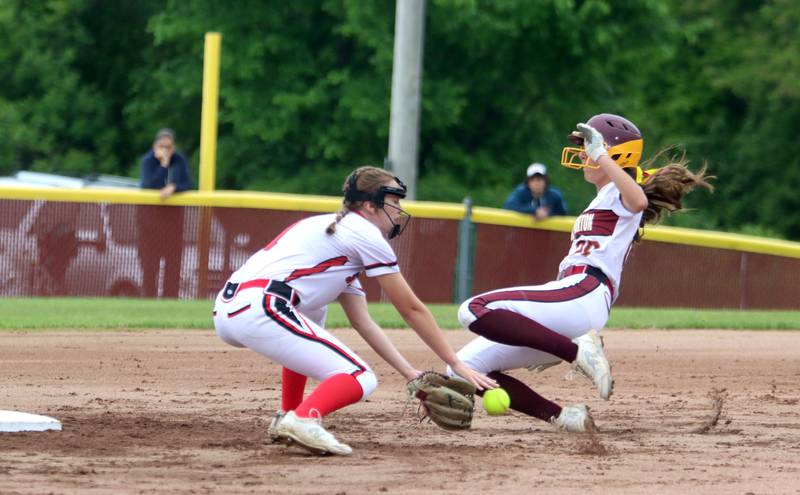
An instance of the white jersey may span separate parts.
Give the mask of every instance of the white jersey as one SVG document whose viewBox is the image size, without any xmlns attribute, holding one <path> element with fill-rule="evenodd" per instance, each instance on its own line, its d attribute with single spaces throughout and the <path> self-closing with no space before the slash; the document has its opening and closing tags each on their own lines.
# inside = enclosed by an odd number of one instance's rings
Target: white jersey
<svg viewBox="0 0 800 495">
<path fill-rule="evenodd" d="M 600 269 L 610 280 L 614 288 L 614 294 L 618 294 L 622 270 L 630 248 L 639 227 L 642 213 L 632 213 L 623 206 L 618 188 L 611 182 L 602 188 L 594 199 L 576 220 L 571 233 L 571 247 L 568 254 L 559 264 L 559 273 L 572 265 L 590 265 Z"/>
<path fill-rule="evenodd" d="M 396 255 L 378 227 L 356 213 L 350 212 L 336 225 L 335 234 L 329 235 L 325 230 L 335 219 L 335 214 L 318 215 L 301 220 L 290 226 L 264 248 L 250 257 L 244 265 L 231 275 L 230 282 L 239 283 L 255 279 L 279 280 L 288 283 L 300 297 L 300 303 L 296 306 L 300 310 L 306 312 L 321 308 L 333 301 L 342 293 L 365 294 L 357 277 L 362 273 L 370 277 L 399 272 Z"/>
</svg>

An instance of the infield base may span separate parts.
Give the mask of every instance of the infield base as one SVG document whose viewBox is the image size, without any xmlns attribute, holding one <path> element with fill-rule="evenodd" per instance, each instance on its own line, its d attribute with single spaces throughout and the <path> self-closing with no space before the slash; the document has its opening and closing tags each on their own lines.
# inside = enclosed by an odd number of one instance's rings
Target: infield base
<svg viewBox="0 0 800 495">
<path fill-rule="evenodd" d="M 14 411 L 0 410 L 0 432 L 15 432 L 61 430 L 62 426 L 60 422 L 54 418 L 46 416 Z"/>
</svg>

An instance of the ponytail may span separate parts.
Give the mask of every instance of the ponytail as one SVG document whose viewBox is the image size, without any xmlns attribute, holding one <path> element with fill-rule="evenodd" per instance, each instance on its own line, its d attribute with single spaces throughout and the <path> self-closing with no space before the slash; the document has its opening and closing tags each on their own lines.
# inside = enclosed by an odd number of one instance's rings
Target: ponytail
<svg viewBox="0 0 800 495">
<path fill-rule="evenodd" d="M 350 212 L 350 201 L 344 200 L 342 205 L 337 212 L 335 219 L 326 229 L 326 234 L 330 235 L 334 234 L 336 226 L 342 219 L 346 214 Z"/>
<path fill-rule="evenodd" d="M 697 187 L 701 187 L 713 192 L 713 186 L 708 182 L 716 177 L 707 175 L 705 166 L 697 172 L 692 172 L 687 166 L 689 161 L 683 156 L 656 170 L 646 179 L 642 185 L 643 190 L 648 200 L 648 205 L 643 213 L 642 224 L 657 224 L 663 219 L 664 213 L 680 212 L 683 208 L 683 197 Z M 654 159 L 659 157 L 663 152 L 657 155 Z"/>
</svg>

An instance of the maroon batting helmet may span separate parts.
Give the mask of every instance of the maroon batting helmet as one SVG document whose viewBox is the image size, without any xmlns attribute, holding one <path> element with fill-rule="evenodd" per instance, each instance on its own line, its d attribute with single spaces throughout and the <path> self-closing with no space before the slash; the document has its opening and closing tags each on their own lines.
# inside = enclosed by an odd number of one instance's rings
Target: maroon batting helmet
<svg viewBox="0 0 800 495">
<path fill-rule="evenodd" d="M 586 123 L 598 131 L 603 137 L 610 157 L 623 168 L 637 167 L 642 154 L 643 144 L 643 137 L 638 128 L 630 121 L 619 115 L 604 113 L 590 118 Z M 562 153 L 562 165 L 572 168 L 582 168 L 586 166 L 579 157 L 583 144 L 583 137 L 574 133 L 568 136 L 569 140 L 582 147 L 580 148 L 565 147 Z"/>
</svg>

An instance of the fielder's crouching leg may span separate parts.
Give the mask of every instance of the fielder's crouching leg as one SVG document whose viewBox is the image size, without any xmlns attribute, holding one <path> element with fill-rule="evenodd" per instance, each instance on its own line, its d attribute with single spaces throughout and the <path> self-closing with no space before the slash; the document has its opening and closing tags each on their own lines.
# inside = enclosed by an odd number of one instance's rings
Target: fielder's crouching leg
<svg viewBox="0 0 800 495">
<path fill-rule="evenodd" d="M 377 377 L 373 371 L 368 369 L 361 373 L 356 376 L 358 382 L 362 389 L 362 395 L 361 400 L 365 399 L 371 394 L 372 394 L 377 387 L 378 383 Z"/>
</svg>

